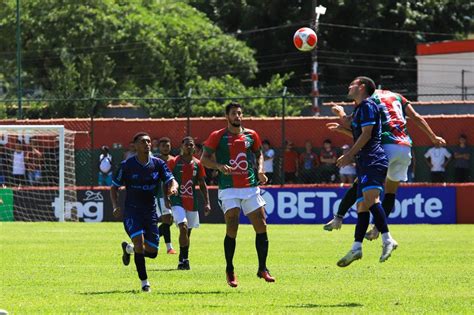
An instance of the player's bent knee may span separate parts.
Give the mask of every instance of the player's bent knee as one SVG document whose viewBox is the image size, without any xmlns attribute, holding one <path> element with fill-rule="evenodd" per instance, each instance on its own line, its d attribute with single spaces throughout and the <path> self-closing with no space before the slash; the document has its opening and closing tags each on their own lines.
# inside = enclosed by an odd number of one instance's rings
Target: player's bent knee
<svg viewBox="0 0 474 315">
<path fill-rule="evenodd" d="M 157 251 L 153 252 L 151 252 L 147 250 L 145 250 L 144 255 L 145 253 L 145 257 L 151 258 L 153 259 L 157 257 L 158 253 Z"/>
</svg>

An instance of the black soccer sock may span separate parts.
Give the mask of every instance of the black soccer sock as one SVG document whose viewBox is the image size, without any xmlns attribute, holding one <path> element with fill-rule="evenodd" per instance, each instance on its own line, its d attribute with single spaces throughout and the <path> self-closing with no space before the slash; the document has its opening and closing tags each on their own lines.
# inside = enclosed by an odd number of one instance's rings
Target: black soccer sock
<svg viewBox="0 0 474 315">
<path fill-rule="evenodd" d="M 147 279 L 147 275 L 145 262 L 145 258 L 144 254 L 135 253 L 134 255 L 134 259 L 136 267 L 140 280 L 145 280 Z"/>
<path fill-rule="evenodd" d="M 356 181 L 351 187 L 349 190 L 347 190 L 344 196 L 339 205 L 337 215 L 338 217 L 343 218 L 348 211 L 356 201 L 357 197 L 357 190 L 358 184 Z"/>
<path fill-rule="evenodd" d="M 159 228 L 159 234 L 164 237 L 165 243 L 171 243 L 171 236 L 170 229 L 170 225 L 166 223 L 162 223 Z"/>
<path fill-rule="evenodd" d="M 363 213 L 358 213 L 357 225 L 356 223 L 354 238 L 356 242 L 363 242 L 364 237 L 369 225 L 370 216 L 370 212 L 361 212 Z"/>
<path fill-rule="evenodd" d="M 390 193 L 386 193 L 382 202 L 382 206 L 384 210 L 386 217 L 388 218 L 394 207 L 395 201 L 395 194 Z"/>
<path fill-rule="evenodd" d="M 180 247 L 179 261 L 183 261 L 188 259 L 189 246 L 184 246 L 186 247 Z"/>
<path fill-rule="evenodd" d="M 235 251 L 236 243 L 236 239 L 232 238 L 227 235 L 226 234 L 224 241 L 224 245 L 226 264 L 226 272 L 233 272 L 234 270 L 233 262 L 233 258 Z"/>
<path fill-rule="evenodd" d="M 266 261 L 268 253 L 268 249 L 269 245 L 267 234 L 265 231 L 264 233 L 256 234 L 256 236 L 255 243 L 258 257 L 259 265 L 259 270 L 261 271 L 266 270 Z"/>
<path fill-rule="evenodd" d="M 378 202 L 370 207 L 370 212 L 372 213 L 373 217 L 374 223 L 378 231 L 383 234 L 389 231 L 388 229 L 386 216 L 383 209 L 381 204 Z"/>
</svg>

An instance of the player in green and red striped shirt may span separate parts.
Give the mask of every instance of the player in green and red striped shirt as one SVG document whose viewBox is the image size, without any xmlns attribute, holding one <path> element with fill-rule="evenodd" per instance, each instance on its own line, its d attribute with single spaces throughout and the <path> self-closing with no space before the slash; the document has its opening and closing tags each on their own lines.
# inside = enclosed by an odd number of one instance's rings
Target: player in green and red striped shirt
<svg viewBox="0 0 474 315">
<path fill-rule="evenodd" d="M 206 216 L 210 213 L 209 195 L 205 181 L 205 171 L 200 161 L 193 156 L 195 145 L 194 141 L 192 137 L 185 137 L 182 141 L 182 147 L 181 145 L 182 154 L 169 161 L 168 165 L 179 185 L 178 194 L 170 199 L 166 199 L 167 206 L 171 207 L 174 219 L 180 231 L 179 239 L 180 247 L 180 251 L 178 267 L 179 270 L 189 270 L 190 268 L 188 257 L 191 229 L 199 227 L 199 219 L 198 206 L 195 186 L 198 184 L 204 200 L 204 212 Z"/>
<path fill-rule="evenodd" d="M 201 160 L 203 165 L 208 168 L 219 170 L 218 183 L 219 187 L 218 196 L 224 215 L 226 223 L 226 235 L 224 241 L 225 256 L 227 265 L 226 270 L 227 283 L 232 287 L 236 287 L 238 284 L 234 269 L 233 263 L 239 219 L 241 209 L 251 222 L 256 233 L 256 246 L 259 264 L 257 276 L 273 283 L 276 279 L 271 276 L 266 266 L 266 261 L 268 250 L 268 241 L 264 206 L 265 202 L 260 193 L 258 182 L 265 184 L 267 180 L 263 170 L 263 158 L 260 138 L 254 130 L 243 128 L 241 124 L 242 118 L 242 106 L 237 103 L 230 103 L 225 108 L 227 127 L 211 133 L 204 145 L 204 149 Z M 256 157 L 256 171 L 251 163 L 254 153 Z"/>
</svg>

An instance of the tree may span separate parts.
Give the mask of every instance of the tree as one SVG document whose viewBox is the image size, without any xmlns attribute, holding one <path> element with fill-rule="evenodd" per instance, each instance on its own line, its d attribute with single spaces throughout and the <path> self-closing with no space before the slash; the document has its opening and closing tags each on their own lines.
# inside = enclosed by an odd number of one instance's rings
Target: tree
<svg viewBox="0 0 474 315">
<path fill-rule="evenodd" d="M 179 96 L 186 91 L 188 83 L 197 77 L 205 79 L 231 74 L 240 81 L 245 82 L 253 78 L 257 69 L 252 50 L 232 36 L 226 35 L 203 14 L 187 4 L 170 1 L 116 1 L 31 0 L 22 2 L 22 19 L 23 80 L 25 90 L 41 87 L 45 92 L 46 97 L 60 100 L 51 103 L 50 113 L 54 116 L 89 116 L 91 103 L 87 100 L 95 90 L 100 97 L 115 97 L 121 94 L 149 95 L 153 91 L 161 95 Z M 8 82 L 16 81 L 15 60 L 15 0 L 0 0 L 2 8 L 0 12 L 0 31 L 1 39 L 0 53 L 7 57 L 0 60 L 1 70 Z M 15 91 L 9 90 L 11 96 Z"/>
</svg>

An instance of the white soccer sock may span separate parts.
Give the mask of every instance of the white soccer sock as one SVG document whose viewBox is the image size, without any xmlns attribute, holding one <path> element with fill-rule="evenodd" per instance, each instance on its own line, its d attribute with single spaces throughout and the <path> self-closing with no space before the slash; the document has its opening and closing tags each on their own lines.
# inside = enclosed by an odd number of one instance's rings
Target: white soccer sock
<svg viewBox="0 0 474 315">
<path fill-rule="evenodd" d="M 148 280 L 141 280 L 141 286 L 144 287 L 146 285 L 150 286 L 150 282 L 149 284 Z"/>
<path fill-rule="evenodd" d="M 361 249 L 362 249 L 362 242 L 359 242 L 355 241 L 352 246 L 351 250 L 354 251 Z"/>
<path fill-rule="evenodd" d="M 390 232 L 385 232 L 387 233 L 383 233 L 382 236 L 382 240 L 384 243 L 392 240 L 392 238 L 390 234 Z"/>
<path fill-rule="evenodd" d="M 173 248 L 172 244 L 170 243 L 166 243 L 167 250 L 169 250 Z"/>
<path fill-rule="evenodd" d="M 134 247 L 133 243 L 128 243 L 126 247 L 126 252 L 129 254 L 133 254 L 134 252 Z"/>
</svg>

